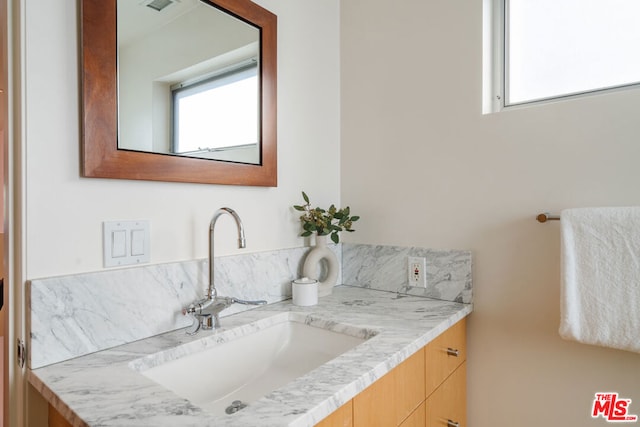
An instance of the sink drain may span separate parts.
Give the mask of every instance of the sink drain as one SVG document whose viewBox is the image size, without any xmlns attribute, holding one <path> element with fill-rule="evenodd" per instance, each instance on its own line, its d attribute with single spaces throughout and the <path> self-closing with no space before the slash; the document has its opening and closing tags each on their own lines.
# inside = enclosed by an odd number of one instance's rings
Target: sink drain
<svg viewBox="0 0 640 427">
<path fill-rule="evenodd" d="M 246 407 L 247 407 L 247 404 L 239 400 L 236 400 L 232 402 L 230 406 L 228 406 L 225 410 L 226 414 L 233 414 L 237 412 Z"/>
</svg>

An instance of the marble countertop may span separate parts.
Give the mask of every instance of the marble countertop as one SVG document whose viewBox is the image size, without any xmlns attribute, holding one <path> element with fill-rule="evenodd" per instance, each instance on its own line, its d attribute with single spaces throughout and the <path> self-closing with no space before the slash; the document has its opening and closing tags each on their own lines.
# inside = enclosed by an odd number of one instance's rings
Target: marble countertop
<svg viewBox="0 0 640 427">
<path fill-rule="evenodd" d="M 30 371 L 27 379 L 53 406 L 75 426 L 313 426 L 440 334 L 472 311 L 471 305 L 354 287 L 335 287 L 332 295 L 321 298 L 318 305 L 311 307 L 295 307 L 290 300 L 221 318 L 222 327 L 217 331 L 203 331 L 188 337 L 182 329 Z M 214 415 L 165 389 L 131 368 L 142 358 L 169 349 L 198 347 L 193 343 L 231 332 L 238 327 L 266 319 L 283 312 L 293 312 L 315 325 L 338 323 L 374 331 L 375 336 L 318 368 L 267 395 L 233 415 Z"/>
</svg>

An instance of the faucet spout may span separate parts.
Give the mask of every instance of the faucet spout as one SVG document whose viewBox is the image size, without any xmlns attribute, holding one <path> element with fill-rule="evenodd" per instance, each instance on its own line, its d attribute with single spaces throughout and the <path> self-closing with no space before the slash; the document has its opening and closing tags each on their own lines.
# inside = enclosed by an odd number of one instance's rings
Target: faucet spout
<svg viewBox="0 0 640 427">
<path fill-rule="evenodd" d="M 246 247 L 246 243 L 243 224 L 238 214 L 231 208 L 224 207 L 217 210 L 214 214 L 211 220 L 209 230 L 209 283 L 207 295 L 207 298 L 214 299 L 217 295 L 217 291 L 215 287 L 214 274 L 215 270 L 214 265 L 214 229 L 218 218 L 224 214 L 229 214 L 234 220 L 236 224 L 238 232 L 238 248 L 242 249 Z"/>
<path fill-rule="evenodd" d="M 196 333 L 201 329 L 212 329 L 220 327 L 219 317 L 221 312 L 234 304 L 253 305 L 262 305 L 268 303 L 265 300 L 249 301 L 231 297 L 218 296 L 214 280 L 215 276 L 214 259 L 214 230 L 216 222 L 221 215 L 228 214 L 233 218 L 236 224 L 238 232 L 238 248 L 246 248 L 246 243 L 242 221 L 236 212 L 232 209 L 224 207 L 217 210 L 214 214 L 210 223 L 209 232 L 209 280 L 207 293 L 205 297 L 191 304 L 182 310 L 183 315 L 191 317 L 193 322 L 191 326 L 187 329 L 186 333 L 192 335 Z"/>
</svg>

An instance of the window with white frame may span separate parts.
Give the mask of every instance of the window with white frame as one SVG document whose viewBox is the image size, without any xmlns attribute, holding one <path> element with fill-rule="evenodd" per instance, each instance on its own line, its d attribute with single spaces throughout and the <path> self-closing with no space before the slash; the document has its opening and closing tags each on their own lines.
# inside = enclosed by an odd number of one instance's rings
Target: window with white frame
<svg viewBox="0 0 640 427">
<path fill-rule="evenodd" d="M 509 106 L 575 95 L 636 84 L 640 81 L 640 0 L 495 0 L 500 3 L 502 34 L 501 53 L 502 81 L 500 98 L 505 106 Z"/>
<path fill-rule="evenodd" d="M 172 88 L 173 136 L 172 144 L 174 153 L 187 154 L 234 149 L 240 147 L 257 146 L 260 137 L 259 120 L 259 88 L 257 63 L 252 61 L 250 65 L 238 67 L 226 72 L 190 82 L 179 83 Z"/>
</svg>

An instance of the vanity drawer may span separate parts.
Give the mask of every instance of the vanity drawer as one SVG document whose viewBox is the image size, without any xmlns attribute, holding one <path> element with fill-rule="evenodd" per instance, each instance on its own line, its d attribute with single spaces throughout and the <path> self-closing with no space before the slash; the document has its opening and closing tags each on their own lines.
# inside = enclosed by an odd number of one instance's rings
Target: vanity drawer
<svg viewBox="0 0 640 427">
<path fill-rule="evenodd" d="M 426 400 L 426 427 L 449 427 L 454 426 L 467 427 L 466 408 L 466 363 L 463 362 L 430 397 Z"/>
<path fill-rule="evenodd" d="M 427 397 L 433 393 L 440 384 L 466 360 L 466 317 L 444 332 L 425 347 L 425 363 L 426 395 Z"/>
<path fill-rule="evenodd" d="M 422 404 L 425 398 L 424 387 L 424 349 L 421 349 L 355 397 L 353 401 L 353 427 L 398 426 Z"/>
</svg>

